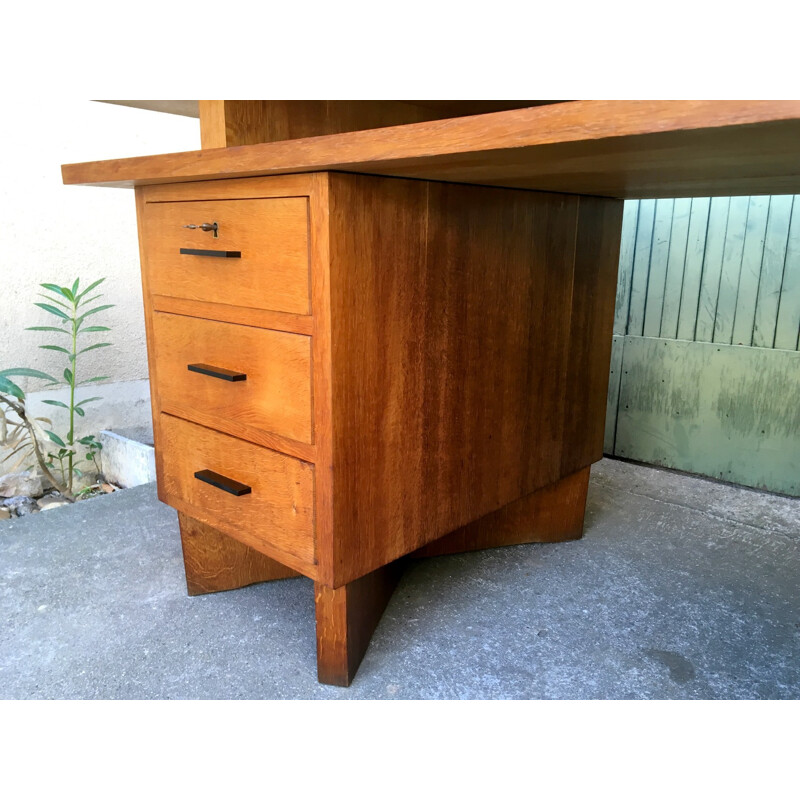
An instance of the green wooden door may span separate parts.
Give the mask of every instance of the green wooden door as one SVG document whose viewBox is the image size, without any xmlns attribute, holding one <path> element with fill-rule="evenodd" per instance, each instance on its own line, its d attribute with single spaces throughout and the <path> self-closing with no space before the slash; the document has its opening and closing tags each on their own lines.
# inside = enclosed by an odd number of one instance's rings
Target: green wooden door
<svg viewBox="0 0 800 800">
<path fill-rule="evenodd" d="M 604 450 L 611 454 L 800 497 L 800 196 L 764 196 L 629 201 L 625 203 Z"/>
</svg>

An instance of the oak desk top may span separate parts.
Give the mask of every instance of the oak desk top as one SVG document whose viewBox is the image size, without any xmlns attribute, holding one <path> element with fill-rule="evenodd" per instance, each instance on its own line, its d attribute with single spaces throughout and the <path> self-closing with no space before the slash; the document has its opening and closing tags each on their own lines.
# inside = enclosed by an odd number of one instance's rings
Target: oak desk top
<svg viewBox="0 0 800 800">
<path fill-rule="evenodd" d="M 300 139 L 151 156 L 63 165 L 62 172 L 64 184 L 90 184 L 123 187 L 147 184 L 322 171 L 339 171 L 623 198 L 800 193 L 800 101 L 572 101 L 476 115 Z"/>
</svg>

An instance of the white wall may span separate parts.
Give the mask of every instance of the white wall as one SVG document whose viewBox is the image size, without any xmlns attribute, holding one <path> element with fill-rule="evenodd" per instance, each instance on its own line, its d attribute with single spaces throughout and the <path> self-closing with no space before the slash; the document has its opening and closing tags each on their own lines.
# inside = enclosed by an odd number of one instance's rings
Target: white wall
<svg viewBox="0 0 800 800">
<path fill-rule="evenodd" d="M 26 331 L 27 326 L 52 324 L 55 318 L 33 306 L 42 281 L 68 285 L 78 276 L 85 283 L 106 275 L 103 300 L 116 306 L 97 315 L 97 323 L 113 328 L 107 336 L 114 346 L 83 355 L 77 368 L 82 375 L 110 375 L 110 382 L 130 382 L 105 392 L 110 396 L 101 415 L 105 426 L 119 417 L 118 425 L 140 425 L 142 420 L 129 418 L 133 407 L 141 417 L 150 413 L 139 400 L 147 369 L 134 197 L 132 190 L 62 185 L 60 165 L 66 163 L 199 149 L 199 120 L 89 101 L 31 98 L 31 104 L 5 109 L 0 122 L 0 360 L 0 369 L 24 365 L 60 376 L 65 365 L 63 355 L 37 348 L 39 344 L 52 343 L 54 334 Z M 18 379 L 23 389 L 34 392 L 44 384 L 40 380 Z M 83 428 L 86 433 L 97 431 L 89 405 Z M 134 387 L 130 403 L 124 403 L 124 386 Z M 102 384 L 91 394 L 104 395 Z"/>
<path fill-rule="evenodd" d="M 37 345 L 46 342 L 47 334 L 23 330 L 30 325 L 53 324 L 47 313 L 33 306 L 39 282 L 67 283 L 79 276 L 83 282 L 107 275 L 104 300 L 117 306 L 102 314 L 97 323 L 109 325 L 114 346 L 87 354 L 79 368 L 110 376 L 115 382 L 147 378 L 145 342 L 134 199 L 132 190 L 62 185 L 60 167 L 63 163 L 199 149 L 199 123 L 196 119 L 87 101 L 82 102 L 33 98 L 30 106 L 6 110 L 0 123 L 2 150 L 0 168 L 0 367 L 28 366 L 50 372 L 61 364 L 58 354 L 38 349 Z M 22 385 L 27 391 L 42 386 L 39 381 L 28 381 Z"/>
</svg>

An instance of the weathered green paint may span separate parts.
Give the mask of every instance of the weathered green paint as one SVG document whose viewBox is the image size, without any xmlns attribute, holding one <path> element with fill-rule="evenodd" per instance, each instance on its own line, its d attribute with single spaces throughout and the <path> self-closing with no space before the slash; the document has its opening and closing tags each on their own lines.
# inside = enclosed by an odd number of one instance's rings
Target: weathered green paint
<svg viewBox="0 0 800 800">
<path fill-rule="evenodd" d="M 800 204 L 791 196 L 631 201 L 625 203 L 614 334 L 640 335 L 794 350 L 799 348 L 800 326 Z"/>
<path fill-rule="evenodd" d="M 611 359 L 607 400 L 607 409 L 604 439 L 604 453 L 614 453 L 614 444 L 620 383 L 622 368 L 622 361 L 624 337 L 615 335 L 612 339 Z"/>
<path fill-rule="evenodd" d="M 656 200 L 641 200 L 639 204 L 639 212 L 636 233 L 627 324 L 625 332 L 631 335 L 642 335 L 643 331 L 645 308 L 654 225 L 656 204 Z"/>
<path fill-rule="evenodd" d="M 676 338 L 690 340 L 694 338 L 705 248 L 710 208 L 710 198 L 694 198 L 691 202 L 691 208 L 688 239 L 684 264 L 684 276 L 681 294 L 681 305 L 678 323 L 678 330 Z"/>
<path fill-rule="evenodd" d="M 644 336 L 659 336 L 662 316 L 671 237 L 674 201 L 670 199 L 656 201 L 655 217 L 650 252 L 649 273 L 647 281 L 647 288 L 642 332 Z"/>
<path fill-rule="evenodd" d="M 800 349 L 800 202 L 795 195 L 793 206 L 791 222 L 786 253 L 786 258 L 774 347 L 784 349 Z"/>
<path fill-rule="evenodd" d="M 797 470 L 800 402 L 798 352 L 800 348 L 800 203 L 795 196 L 629 201 L 625 206 L 604 448 L 605 452 L 798 495 Z M 645 343 L 661 341 L 664 352 Z"/>
<path fill-rule="evenodd" d="M 632 201 L 624 204 L 616 300 L 614 326 L 613 331 L 615 335 L 624 335 L 627 330 L 631 285 L 638 218 L 639 214 L 639 201 Z"/>
<path fill-rule="evenodd" d="M 669 338 L 677 338 L 678 320 L 680 311 L 689 228 L 691 209 L 691 199 L 676 199 L 674 203 L 670 235 L 669 252 L 660 324 L 658 336 Z"/>
<path fill-rule="evenodd" d="M 753 336 L 753 345 L 760 347 L 774 347 L 777 316 L 786 258 L 791 209 L 790 197 L 773 198 L 768 219 L 759 285 Z"/>
<path fill-rule="evenodd" d="M 713 337 L 726 233 L 730 198 L 716 197 L 712 198 L 707 230 L 696 322 L 693 339 L 697 341 L 712 341 Z"/>
<path fill-rule="evenodd" d="M 714 318 L 714 342 L 730 344 L 732 340 L 732 334 L 742 262 L 746 228 L 748 219 L 749 197 L 733 197 L 730 201 L 722 259 L 719 288 Z"/>
<path fill-rule="evenodd" d="M 628 458 L 710 476 L 750 486 L 800 496 L 800 352 L 627 336 L 624 340 L 614 454 Z"/>
<path fill-rule="evenodd" d="M 738 290 L 735 307 L 733 332 L 730 343 L 751 346 L 758 289 L 770 203 L 770 197 L 750 197 L 749 209 Z"/>
</svg>

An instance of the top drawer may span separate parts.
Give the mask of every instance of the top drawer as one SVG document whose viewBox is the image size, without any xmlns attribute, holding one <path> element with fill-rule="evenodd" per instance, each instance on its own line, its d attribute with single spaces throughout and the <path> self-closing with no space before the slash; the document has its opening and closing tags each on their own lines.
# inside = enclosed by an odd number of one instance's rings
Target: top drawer
<svg viewBox="0 0 800 800">
<path fill-rule="evenodd" d="M 145 203 L 143 226 L 144 266 L 151 294 L 306 315 L 310 313 L 308 225 L 308 205 L 305 197 L 166 202 Z M 217 224 L 217 235 L 199 228 L 204 223 Z M 182 249 L 206 254 L 181 254 Z"/>
</svg>

